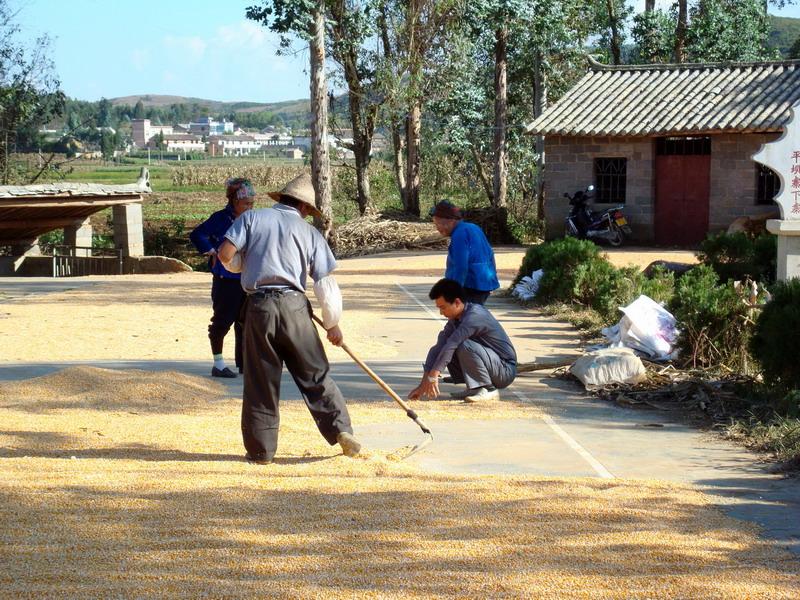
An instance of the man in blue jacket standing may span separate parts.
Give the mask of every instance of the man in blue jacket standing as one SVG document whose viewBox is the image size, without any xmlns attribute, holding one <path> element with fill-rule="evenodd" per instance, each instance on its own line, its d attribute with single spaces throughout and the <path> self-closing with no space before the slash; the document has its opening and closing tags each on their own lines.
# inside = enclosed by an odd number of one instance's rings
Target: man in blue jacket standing
<svg viewBox="0 0 800 600">
<path fill-rule="evenodd" d="M 225 234 L 236 219 L 242 214 L 253 207 L 255 192 L 250 181 L 242 177 L 226 180 L 226 195 L 228 202 L 225 208 L 214 213 L 191 232 L 190 239 L 200 253 L 209 257 L 209 265 L 213 276 L 211 294 L 213 313 L 208 329 L 208 335 L 214 362 L 211 373 L 213 377 L 234 378 L 238 375 L 227 367 L 223 358 L 223 344 L 224 338 L 233 324 L 235 337 L 235 364 L 241 374 L 243 365 L 242 352 L 242 328 L 239 317 L 246 295 L 240 284 L 240 273 L 229 272 L 217 258 L 217 250 L 225 239 Z"/>
<path fill-rule="evenodd" d="M 484 304 L 492 291 L 499 287 L 493 251 L 485 235 L 480 227 L 472 223 L 464 222 L 459 208 L 447 200 L 441 200 L 430 211 L 435 227 L 440 234 L 451 238 L 448 252 L 445 278 L 457 282 L 463 287 L 464 301 L 479 304 Z"/>
</svg>

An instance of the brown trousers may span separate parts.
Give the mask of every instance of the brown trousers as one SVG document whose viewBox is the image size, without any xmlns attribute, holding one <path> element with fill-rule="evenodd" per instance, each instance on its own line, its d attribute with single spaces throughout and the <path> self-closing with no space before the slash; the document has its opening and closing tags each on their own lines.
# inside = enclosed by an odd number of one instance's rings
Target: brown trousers
<svg viewBox="0 0 800 600">
<path fill-rule="evenodd" d="M 284 292 L 254 294 L 248 297 L 244 327 L 244 386 L 241 424 L 245 449 L 252 457 L 271 459 L 276 452 L 278 439 L 280 382 L 284 362 L 299 389 L 320 432 L 330 445 L 335 444 L 338 432 L 352 433 L 350 418 L 344 399 L 338 387 L 329 374 L 330 366 L 321 341 L 311 318 L 311 307 L 306 295 L 290 289 Z"/>
</svg>

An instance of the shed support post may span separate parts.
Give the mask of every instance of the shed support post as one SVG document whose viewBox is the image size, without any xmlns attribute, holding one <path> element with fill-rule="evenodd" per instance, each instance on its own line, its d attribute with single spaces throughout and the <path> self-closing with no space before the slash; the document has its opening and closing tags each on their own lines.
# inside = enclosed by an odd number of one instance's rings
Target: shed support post
<svg viewBox="0 0 800 600">
<path fill-rule="evenodd" d="M 134 256 L 144 256 L 142 205 L 140 202 L 133 204 L 117 205 L 113 207 L 113 232 L 115 247 L 122 250 L 123 257 Z"/>
<path fill-rule="evenodd" d="M 77 246 L 91 248 L 92 246 L 92 227 L 90 222 L 90 218 L 87 217 L 83 222 L 64 228 L 64 244 L 68 246 L 77 247 Z M 90 256 L 92 250 L 80 249 L 76 249 L 75 256 Z"/>
</svg>

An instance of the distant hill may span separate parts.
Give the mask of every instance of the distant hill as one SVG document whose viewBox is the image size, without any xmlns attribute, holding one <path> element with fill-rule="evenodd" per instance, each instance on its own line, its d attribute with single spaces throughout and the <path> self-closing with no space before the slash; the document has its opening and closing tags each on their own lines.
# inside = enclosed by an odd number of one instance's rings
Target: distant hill
<svg viewBox="0 0 800 600">
<path fill-rule="evenodd" d="M 784 58 L 788 57 L 789 51 L 792 46 L 800 37 L 800 19 L 796 18 L 780 17 L 770 15 L 771 29 L 768 41 L 768 45 L 779 50 Z"/>
<path fill-rule="evenodd" d="M 165 95 L 143 94 L 108 99 L 114 105 L 127 105 L 134 106 L 140 99 L 145 107 L 157 107 L 161 108 L 176 104 L 196 105 L 207 108 L 212 113 L 241 112 L 255 112 L 266 111 L 294 115 L 310 112 L 310 104 L 308 99 L 295 100 L 272 103 L 262 103 L 242 101 L 236 102 L 224 102 L 192 97 Z"/>
</svg>

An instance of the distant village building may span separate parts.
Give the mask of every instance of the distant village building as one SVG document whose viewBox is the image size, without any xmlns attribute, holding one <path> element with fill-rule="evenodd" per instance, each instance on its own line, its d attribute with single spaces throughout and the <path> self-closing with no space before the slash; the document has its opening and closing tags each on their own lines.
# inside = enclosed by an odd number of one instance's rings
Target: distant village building
<svg viewBox="0 0 800 600">
<path fill-rule="evenodd" d="M 241 135 L 237 136 L 231 135 L 218 135 L 209 138 L 208 143 L 208 154 L 212 156 L 242 156 L 260 150 L 262 144 L 250 135 Z"/>
<path fill-rule="evenodd" d="M 597 210 L 622 204 L 636 238 L 664 245 L 693 245 L 703 240 L 709 232 L 724 230 L 735 218 L 778 212 L 773 199 L 781 186 L 777 174 L 751 159 L 762 144 L 778 139 L 790 117 L 790 107 L 800 100 L 800 60 L 768 62 L 629 66 L 605 66 L 592 61 L 588 73 L 556 103 L 526 127 L 529 134 L 545 136 L 545 187 L 547 238 L 564 235 L 564 220 L 570 208 L 563 195 L 595 185 Z"/>
<path fill-rule="evenodd" d="M 145 148 L 151 139 L 161 133 L 165 135 L 173 134 L 174 130 L 172 125 L 152 125 L 149 119 L 134 119 L 131 121 L 132 127 L 132 133 L 133 145 L 138 148 Z"/>
<path fill-rule="evenodd" d="M 296 160 L 300 160 L 304 158 L 304 152 L 299 148 L 290 148 L 284 150 L 284 157 L 289 159 Z"/>
<path fill-rule="evenodd" d="M 205 152 L 206 148 L 206 144 L 199 135 L 185 134 L 178 134 L 164 135 L 163 139 L 164 145 L 164 150 L 171 152 Z M 150 142 L 150 147 L 156 147 L 156 142 L 158 138 L 153 138 Z"/>
<path fill-rule="evenodd" d="M 193 134 L 210 137 L 211 136 L 218 136 L 222 135 L 233 134 L 235 125 L 233 122 L 224 119 L 220 122 L 214 120 L 210 117 L 202 117 L 189 124 L 189 132 Z"/>
</svg>

